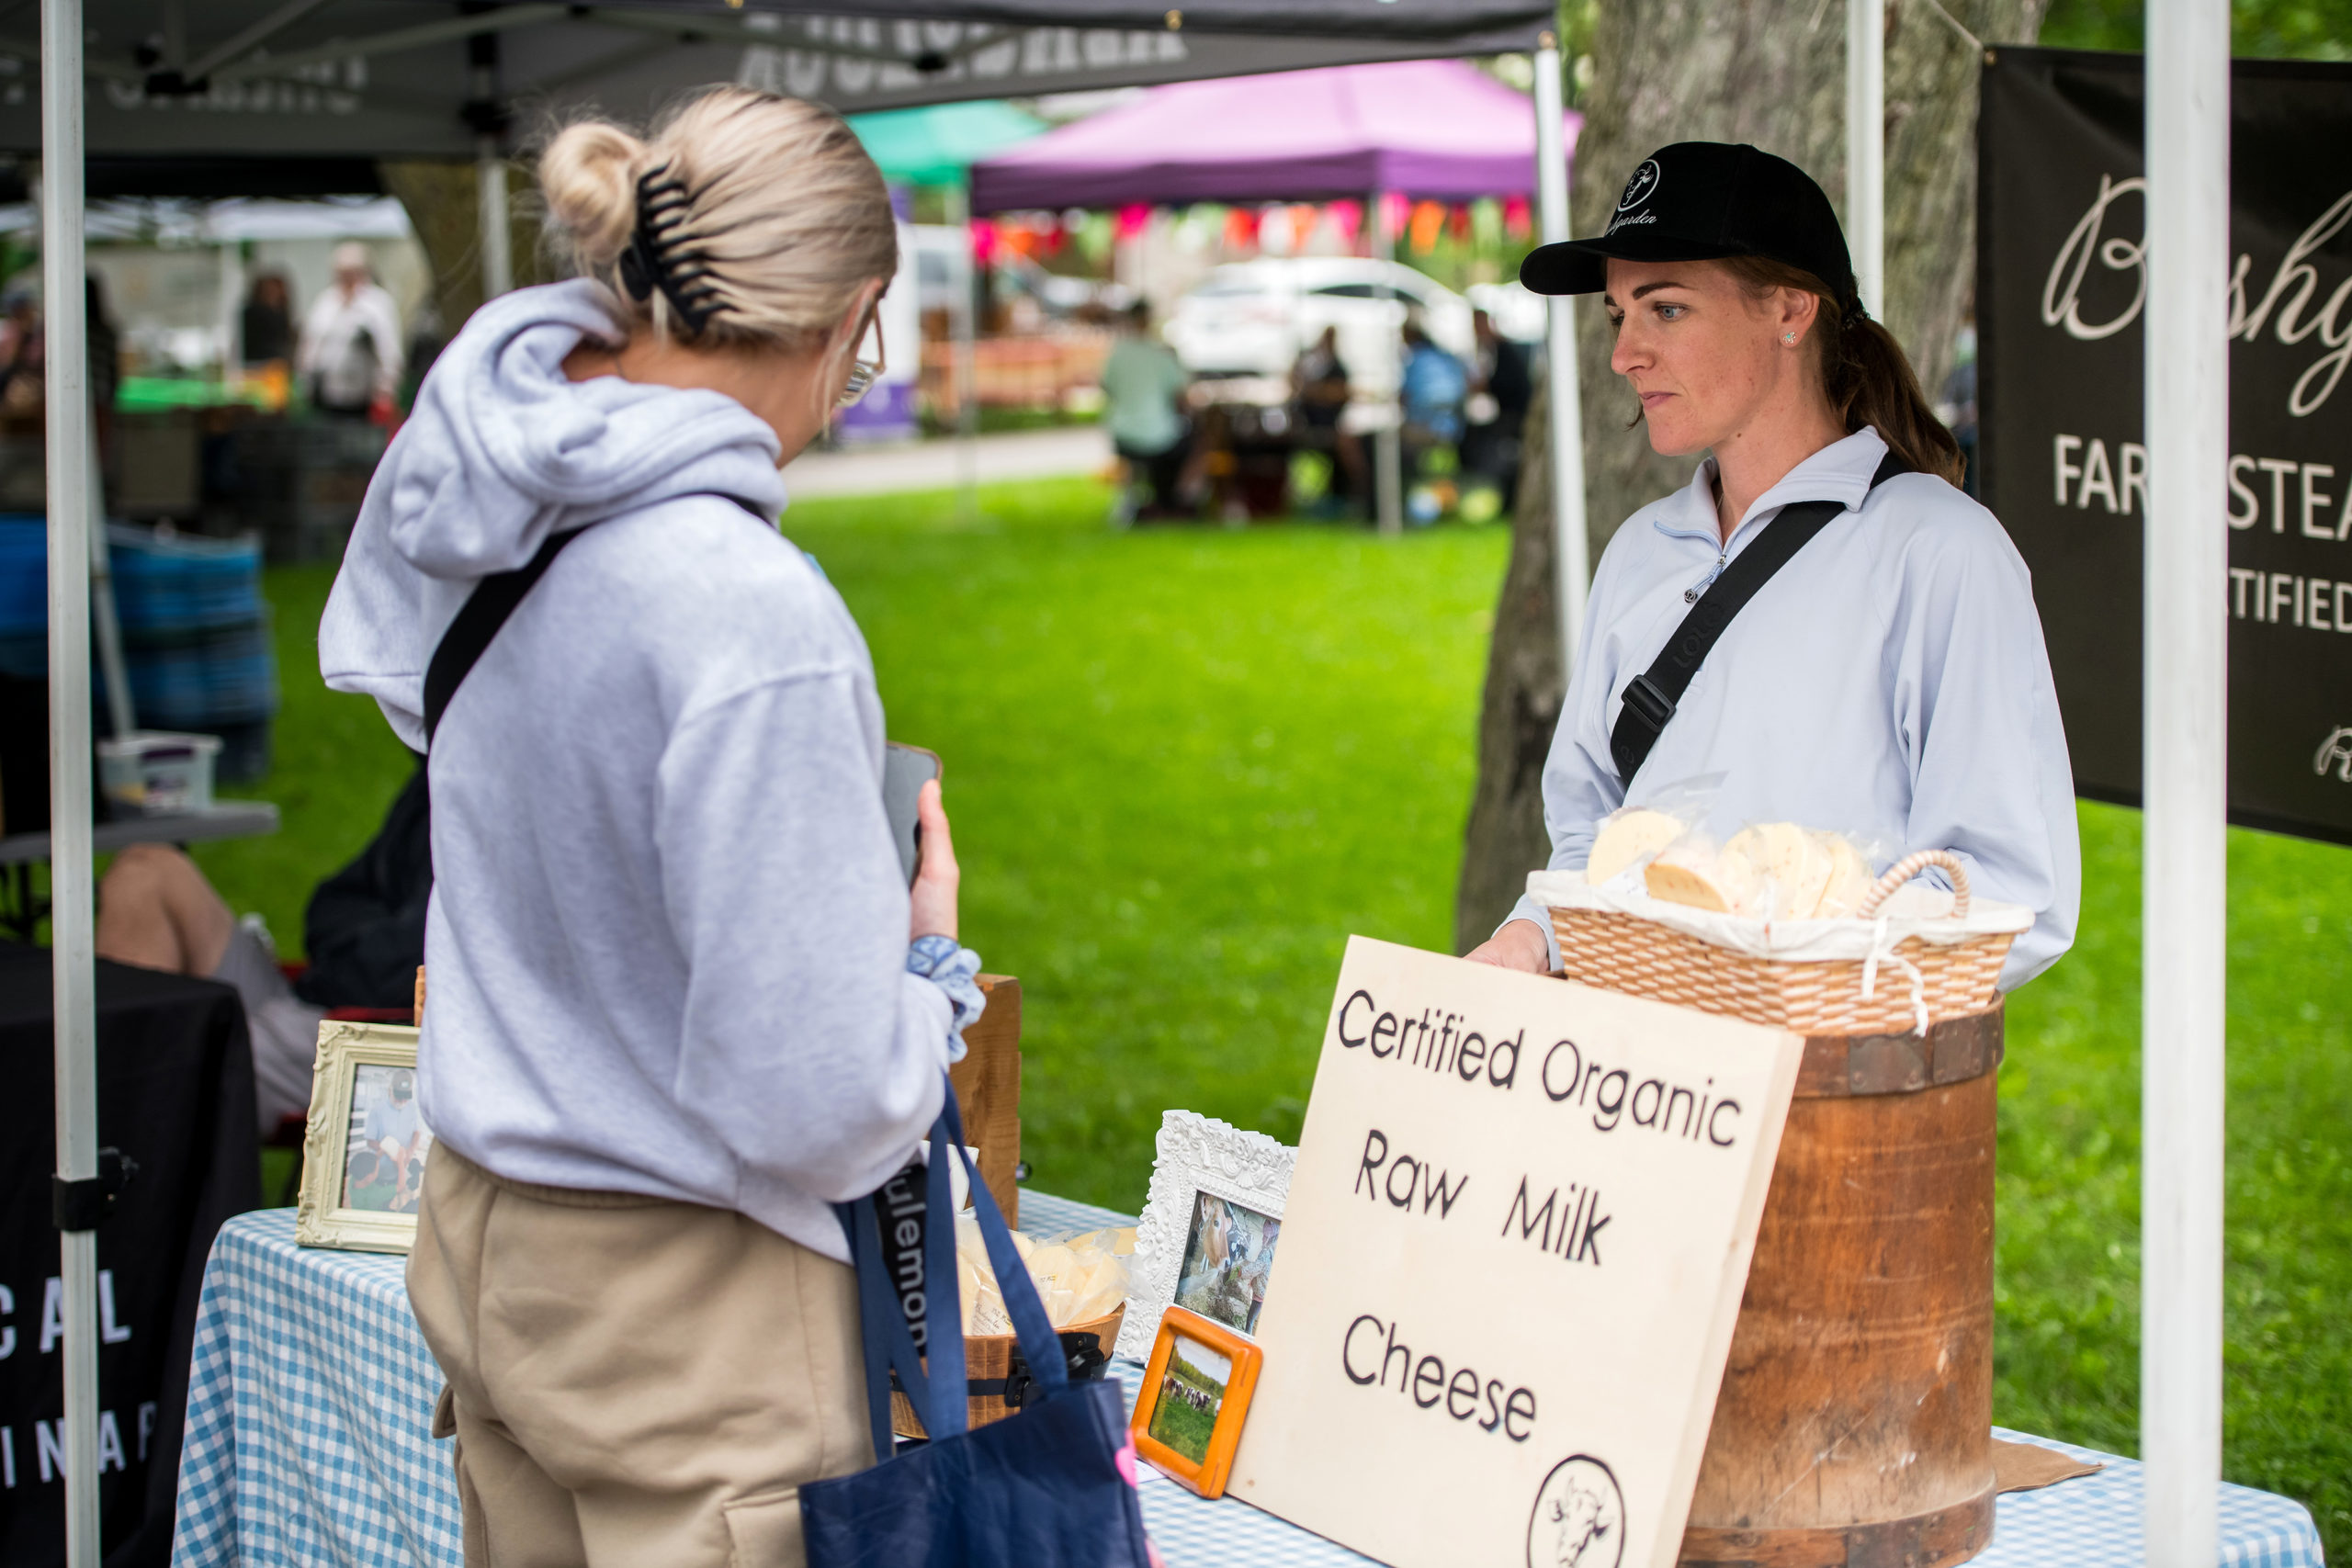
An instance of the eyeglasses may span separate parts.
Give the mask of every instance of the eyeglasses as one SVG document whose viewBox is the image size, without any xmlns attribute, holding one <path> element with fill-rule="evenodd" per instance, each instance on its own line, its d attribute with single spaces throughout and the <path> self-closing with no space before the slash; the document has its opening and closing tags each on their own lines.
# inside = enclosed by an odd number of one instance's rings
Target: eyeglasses
<svg viewBox="0 0 2352 1568">
<path fill-rule="evenodd" d="M 861 351 L 869 332 L 874 339 L 875 354 L 870 360 L 862 356 L 854 358 L 844 387 L 837 401 L 837 407 L 846 408 L 859 402 L 887 367 L 887 357 L 878 316 L 878 297 L 868 308 L 865 321 L 858 333 L 857 345 Z"/>
</svg>

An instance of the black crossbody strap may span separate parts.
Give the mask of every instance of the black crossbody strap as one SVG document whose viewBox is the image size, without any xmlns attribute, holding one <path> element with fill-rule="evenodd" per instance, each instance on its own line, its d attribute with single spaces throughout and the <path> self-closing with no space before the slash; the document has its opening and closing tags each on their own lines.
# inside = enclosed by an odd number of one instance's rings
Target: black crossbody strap
<svg viewBox="0 0 2352 1568">
<path fill-rule="evenodd" d="M 1671 718 L 1695 674 L 1729 624 L 1781 568 L 1846 508 L 1836 502 L 1819 501 L 1786 505 L 1736 559 L 1729 564 L 1688 613 L 1651 666 L 1626 687 L 1611 739 L 1611 750 L 1622 783 L 1629 785 Z M 1871 479 L 1871 489 L 1909 469 L 1890 451 Z"/>
<path fill-rule="evenodd" d="M 442 637 L 430 660 L 424 682 L 424 724 L 428 749 L 451 697 L 509 617 L 557 557 L 585 528 L 576 528 L 550 535 L 525 566 L 482 578 Z"/>
</svg>

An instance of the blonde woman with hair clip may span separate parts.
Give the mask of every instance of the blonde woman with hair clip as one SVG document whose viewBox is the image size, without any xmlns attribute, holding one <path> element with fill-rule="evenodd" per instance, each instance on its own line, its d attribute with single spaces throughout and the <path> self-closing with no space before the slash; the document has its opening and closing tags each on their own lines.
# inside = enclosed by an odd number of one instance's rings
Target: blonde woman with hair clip
<svg viewBox="0 0 2352 1568">
<path fill-rule="evenodd" d="M 832 1203 L 873 1191 L 907 1163 L 941 1108 L 943 1074 L 979 1008 L 975 955 L 957 945 L 956 866 L 935 784 L 922 800 L 922 862 L 910 895 L 881 804 L 884 721 L 862 636 L 816 565 L 779 534 L 780 470 L 871 378 L 876 301 L 897 266 L 896 230 L 881 176 L 841 119 L 816 105 L 730 87 L 693 98 L 646 138 L 596 120 L 564 129 L 540 159 L 551 238 L 570 250 L 578 276 L 485 304 L 440 356 L 372 483 L 320 632 L 327 683 L 374 696 L 401 740 L 430 754 L 435 885 L 425 940 L 433 987 L 419 1052 L 419 1103 L 436 1141 L 408 1278 L 414 1311 L 448 1382 L 434 1429 L 455 1436 L 469 1565 L 801 1563 L 800 1484 L 871 1464 L 854 1280 Z"/>
</svg>

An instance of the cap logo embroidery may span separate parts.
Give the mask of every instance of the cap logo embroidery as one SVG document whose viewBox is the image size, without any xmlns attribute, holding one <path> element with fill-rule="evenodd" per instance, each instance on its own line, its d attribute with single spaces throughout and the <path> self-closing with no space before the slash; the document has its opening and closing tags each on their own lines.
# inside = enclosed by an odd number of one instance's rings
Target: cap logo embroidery
<svg viewBox="0 0 2352 1568">
<path fill-rule="evenodd" d="M 1618 213 L 1624 213 L 1646 201 L 1655 192 L 1662 179 L 1662 171 L 1654 158 L 1640 164 L 1629 179 L 1616 209 Z"/>
</svg>

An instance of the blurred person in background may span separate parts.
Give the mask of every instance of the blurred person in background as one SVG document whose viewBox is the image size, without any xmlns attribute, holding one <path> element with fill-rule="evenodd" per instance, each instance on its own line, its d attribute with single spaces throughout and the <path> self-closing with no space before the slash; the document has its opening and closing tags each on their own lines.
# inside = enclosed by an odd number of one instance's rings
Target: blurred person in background
<svg viewBox="0 0 2352 1568">
<path fill-rule="evenodd" d="M 1432 451 L 1457 446 L 1464 432 L 1464 408 L 1468 393 L 1468 376 L 1462 363 L 1430 338 L 1417 311 L 1408 315 L 1402 331 L 1404 348 L 1401 397 L 1404 424 L 1402 441 L 1408 486 L 1419 478 Z"/>
<path fill-rule="evenodd" d="M 306 908 L 304 929 L 308 965 L 289 980 L 263 917 L 234 913 L 184 850 L 163 844 L 134 844 L 119 852 L 98 886 L 95 947 L 99 956 L 118 963 L 220 981 L 238 990 L 250 1030 L 258 1122 L 266 1133 L 308 1110 L 319 1024 L 334 1008 L 400 1010 L 412 1004 L 417 967 L 424 962 L 424 931 L 433 884 L 428 785 L 421 760 L 372 841 L 347 865 L 317 886 Z"/>
<path fill-rule="evenodd" d="M 282 273 L 267 272 L 254 276 L 241 317 L 242 364 L 251 368 L 276 362 L 291 362 L 294 355 L 294 331 L 289 287 Z"/>
<path fill-rule="evenodd" d="M 1464 405 L 1465 430 L 1462 447 L 1463 469 L 1491 480 L 1498 491 L 1505 513 L 1513 508 L 1521 457 L 1523 429 L 1533 392 L 1529 347 L 1497 333 L 1487 311 L 1479 309 L 1472 313 L 1477 353 L 1472 370 L 1472 391 Z"/>
<path fill-rule="evenodd" d="M 43 339 L 38 285 L 28 276 L 11 284 L 0 299 L 0 412 L 22 412 L 39 409 L 45 396 Z"/>
<path fill-rule="evenodd" d="M 1350 371 L 1339 354 L 1337 327 L 1329 325 L 1297 359 L 1291 376 L 1303 427 L 1302 445 L 1332 457 L 1335 473 L 1324 509 L 1332 514 L 1361 513 L 1369 491 L 1365 457 L 1360 436 L 1340 427 L 1340 421 L 1351 397 Z"/>
<path fill-rule="evenodd" d="M 401 378 L 404 358 L 400 312 L 390 294 L 374 280 L 366 247 L 353 241 L 338 246 L 334 254 L 334 282 L 312 303 L 304 321 L 295 369 L 317 408 L 331 415 L 358 419 L 388 414 Z"/>
<path fill-rule="evenodd" d="M 1127 311 L 1126 329 L 1114 347 L 1101 375 L 1106 403 L 1104 421 L 1117 456 L 1148 486 L 1149 499 L 1136 515 L 1146 518 L 1175 516 L 1189 446 L 1189 424 L 1181 402 L 1190 378 L 1172 350 L 1151 330 L 1150 306 L 1139 299 Z"/>
</svg>

